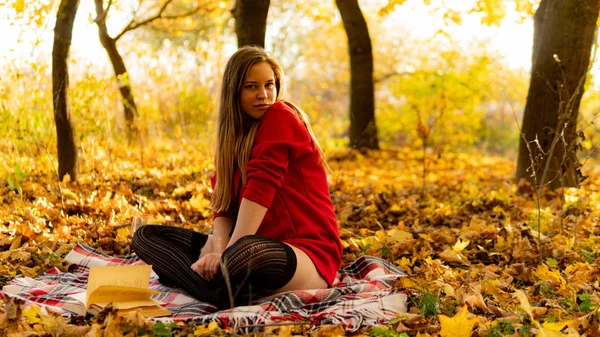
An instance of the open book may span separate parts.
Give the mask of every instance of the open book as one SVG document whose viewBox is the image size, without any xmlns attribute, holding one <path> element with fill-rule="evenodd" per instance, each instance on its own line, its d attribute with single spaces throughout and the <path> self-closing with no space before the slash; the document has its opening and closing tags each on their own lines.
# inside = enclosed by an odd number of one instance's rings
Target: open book
<svg viewBox="0 0 600 337">
<path fill-rule="evenodd" d="M 170 315 L 170 311 L 162 307 L 160 301 L 150 298 L 151 295 L 160 293 L 160 291 L 148 289 L 151 271 L 151 265 L 132 265 L 130 266 L 112 266 L 94 267 L 90 269 L 87 288 L 86 292 L 71 295 L 69 296 L 81 302 L 82 306 L 72 306 L 66 309 L 74 312 L 80 315 L 85 315 L 86 312 L 94 315 L 101 311 L 110 304 L 120 312 L 124 312 L 138 310 L 146 317 L 153 317 Z"/>
</svg>

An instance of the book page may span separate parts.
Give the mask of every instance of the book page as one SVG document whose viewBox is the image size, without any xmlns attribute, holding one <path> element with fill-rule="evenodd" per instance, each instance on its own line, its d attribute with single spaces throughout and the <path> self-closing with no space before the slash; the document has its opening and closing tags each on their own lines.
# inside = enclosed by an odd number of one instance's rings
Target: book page
<svg viewBox="0 0 600 337">
<path fill-rule="evenodd" d="M 151 295 L 158 294 L 160 293 L 160 291 L 148 289 L 149 288 L 138 288 L 122 286 L 101 285 L 89 294 L 87 302 L 88 305 L 100 303 L 141 301 L 148 300 Z"/>
<path fill-rule="evenodd" d="M 170 311 L 169 310 L 159 306 L 140 306 L 142 307 L 138 307 L 129 309 L 119 309 L 119 313 L 124 314 L 125 314 L 132 311 L 138 311 L 145 317 L 155 317 L 166 316 L 170 315 Z"/>
<path fill-rule="evenodd" d="M 96 289 L 102 286 L 116 286 L 123 287 L 125 292 L 132 291 L 133 288 L 143 289 L 150 292 L 148 288 L 152 265 L 132 265 L 130 266 L 112 266 L 94 267 L 90 269 L 86 294 L 86 304 L 89 305 L 95 302 L 103 302 L 120 301 L 124 293 L 117 294 L 115 298 L 105 301 L 107 293 L 103 291 L 102 296 L 103 300 L 99 301 L 90 297 Z"/>
<path fill-rule="evenodd" d="M 122 309 L 131 309 L 139 307 L 161 307 L 159 306 L 163 303 L 162 302 L 152 299 L 148 299 L 144 300 L 127 302 L 113 302 L 113 308 L 121 310 Z"/>
</svg>

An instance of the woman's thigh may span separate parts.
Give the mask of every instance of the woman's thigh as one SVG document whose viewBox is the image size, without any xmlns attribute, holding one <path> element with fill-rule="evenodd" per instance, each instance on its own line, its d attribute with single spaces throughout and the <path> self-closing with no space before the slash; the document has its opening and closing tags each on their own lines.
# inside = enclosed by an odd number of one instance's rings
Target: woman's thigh
<svg viewBox="0 0 600 337">
<path fill-rule="evenodd" d="M 297 267 L 294 275 L 290 281 L 283 287 L 275 291 L 275 293 L 284 292 L 284 291 L 301 290 L 327 288 L 327 283 L 318 272 L 314 264 L 305 252 L 291 245 L 287 245 L 293 249 L 296 255 L 297 263 Z"/>
</svg>

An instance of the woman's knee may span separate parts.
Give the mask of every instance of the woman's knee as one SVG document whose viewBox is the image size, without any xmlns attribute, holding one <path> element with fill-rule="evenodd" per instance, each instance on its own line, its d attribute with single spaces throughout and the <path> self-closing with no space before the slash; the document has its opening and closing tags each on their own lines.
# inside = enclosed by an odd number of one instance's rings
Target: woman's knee
<svg viewBox="0 0 600 337">
<path fill-rule="evenodd" d="M 236 255 L 240 254 L 240 252 L 246 252 L 250 251 L 251 252 L 256 249 L 257 243 L 268 241 L 274 241 L 274 240 L 257 235 L 246 235 L 237 240 L 234 244 L 228 247 L 222 254 L 223 258 L 228 259 L 232 258 Z"/>
<path fill-rule="evenodd" d="M 139 255 L 139 251 L 152 245 L 155 237 L 156 237 L 156 230 L 159 225 L 146 225 L 137 229 L 134 233 L 132 239 L 131 246 L 134 251 Z"/>
<path fill-rule="evenodd" d="M 296 254 L 290 246 L 280 241 L 256 235 L 249 235 L 241 238 L 233 245 L 228 248 L 223 254 L 220 261 L 223 274 L 227 274 L 235 280 L 249 278 L 250 282 L 264 289 L 277 289 L 288 283 L 295 273 L 296 269 Z"/>
</svg>

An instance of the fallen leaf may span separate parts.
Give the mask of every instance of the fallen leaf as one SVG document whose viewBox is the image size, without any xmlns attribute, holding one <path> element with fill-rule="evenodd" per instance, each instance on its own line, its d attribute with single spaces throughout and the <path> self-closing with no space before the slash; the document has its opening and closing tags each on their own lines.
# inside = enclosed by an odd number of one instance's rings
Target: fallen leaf
<svg viewBox="0 0 600 337">
<path fill-rule="evenodd" d="M 11 250 L 11 251 L 19 248 L 20 246 L 21 248 L 22 235 L 16 235 L 11 244 L 9 250 Z"/>
<path fill-rule="evenodd" d="M 467 307 L 465 304 L 460 311 L 454 316 L 450 317 L 440 314 L 438 317 L 441 327 L 440 336 L 445 337 L 470 337 L 473 329 L 478 322 L 478 317 L 468 318 L 468 312 Z"/>
<path fill-rule="evenodd" d="M 75 201 L 79 201 L 79 198 L 76 193 L 67 188 L 62 188 L 62 195 L 66 198 Z"/>
<path fill-rule="evenodd" d="M 463 255 L 451 249 L 446 249 L 446 250 L 439 254 L 440 259 L 448 263 L 458 263 L 468 265 L 469 263 L 468 259 Z"/>
<path fill-rule="evenodd" d="M 452 248 L 454 251 L 459 253 L 461 252 L 468 246 L 470 242 L 469 240 L 463 241 L 459 238 Z"/>
<path fill-rule="evenodd" d="M 122 227 L 117 230 L 117 238 L 124 241 L 128 239 L 130 235 L 130 231 L 128 227 Z"/>
<path fill-rule="evenodd" d="M 59 326 L 56 330 L 56 335 L 62 337 L 76 337 L 83 336 L 87 334 L 91 331 L 92 327 L 90 326 L 84 326 L 66 325 L 62 325 L 64 326 Z"/>
<path fill-rule="evenodd" d="M 413 233 L 402 230 L 396 229 L 392 229 L 387 232 L 387 238 L 393 242 L 400 242 L 413 239 Z"/>
<path fill-rule="evenodd" d="M 21 318 L 22 314 L 22 307 L 25 301 L 18 299 L 13 298 L 9 296 L 6 299 L 5 306 L 6 310 L 6 314 L 9 321 L 15 321 L 20 318 Z"/>
<path fill-rule="evenodd" d="M 203 324 L 197 327 L 194 332 L 194 336 L 199 337 L 206 337 L 212 335 L 219 327 L 218 323 L 214 321 L 207 324 Z"/>
<path fill-rule="evenodd" d="M 554 270 L 549 270 L 548 265 L 542 264 L 537 267 L 533 274 L 541 280 L 550 282 L 551 285 L 555 287 L 562 287 L 566 286 L 566 281 L 558 271 Z"/>
<path fill-rule="evenodd" d="M 22 314 L 26 319 L 27 323 L 32 325 L 41 322 L 40 316 L 41 308 L 37 305 L 29 305 L 23 310 Z"/>
<path fill-rule="evenodd" d="M 515 290 L 515 295 L 519 301 L 520 303 L 520 307 L 529 315 L 532 320 L 534 320 L 534 316 L 532 310 L 532 308 L 525 293 L 520 289 L 516 289 L 518 290 Z"/>
<path fill-rule="evenodd" d="M 277 336 L 280 337 L 291 337 L 292 335 L 292 326 L 281 326 L 279 329 Z"/>
<path fill-rule="evenodd" d="M 339 325 L 324 325 L 319 328 L 317 334 L 318 337 L 332 337 L 345 336 L 346 334 L 344 329 L 341 325 L 337 324 Z"/>
</svg>

